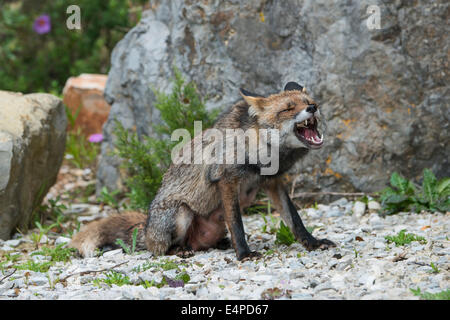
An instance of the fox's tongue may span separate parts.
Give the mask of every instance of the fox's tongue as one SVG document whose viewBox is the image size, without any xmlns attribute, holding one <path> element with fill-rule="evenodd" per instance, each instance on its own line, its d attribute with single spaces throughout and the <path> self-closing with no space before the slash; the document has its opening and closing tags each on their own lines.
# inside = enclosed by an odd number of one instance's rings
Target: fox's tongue
<svg viewBox="0 0 450 320">
<path fill-rule="evenodd" d="M 322 139 L 321 138 L 319 135 L 318 131 L 314 128 L 305 127 L 300 129 L 300 134 L 309 142 L 313 144 L 320 144 L 322 143 Z"/>
</svg>

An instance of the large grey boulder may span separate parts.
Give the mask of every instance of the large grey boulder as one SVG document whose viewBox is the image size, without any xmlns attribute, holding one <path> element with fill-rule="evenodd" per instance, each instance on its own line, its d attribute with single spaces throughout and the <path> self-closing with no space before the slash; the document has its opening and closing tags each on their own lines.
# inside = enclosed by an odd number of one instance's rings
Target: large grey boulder
<svg viewBox="0 0 450 320">
<path fill-rule="evenodd" d="M 425 167 L 431 168 L 438 176 L 450 175 L 449 120 L 449 81 L 448 55 L 449 49 L 449 1 L 327 1 L 323 0 L 247 1 L 152 1 L 152 9 L 145 13 L 140 23 L 126 35 L 113 51 L 111 68 L 105 92 L 106 99 L 112 106 L 109 118 L 104 128 L 104 140 L 98 174 L 98 190 L 104 186 L 114 190 L 121 187 L 119 160 L 109 155 L 113 145 L 114 118 L 118 120 L 127 128 L 135 128 L 139 134 L 151 134 L 151 124 L 159 120 L 157 111 L 153 107 L 155 98 L 151 88 L 169 92 L 173 65 L 177 66 L 186 78 L 196 82 L 201 93 L 209 97 L 208 106 L 225 108 L 240 99 L 238 92 L 240 86 L 261 94 L 278 92 L 289 81 L 296 81 L 304 85 L 320 104 L 329 121 L 325 147 L 300 161 L 296 170 L 301 173 L 299 187 L 309 191 L 325 190 L 342 191 L 374 191 L 384 187 L 393 171 L 397 171 L 411 178 L 418 178 Z M 368 29 L 369 5 L 379 5 L 381 29 Z"/>
<path fill-rule="evenodd" d="M 66 136 L 67 119 L 63 104 L 59 98 L 49 94 L 24 94 L 0 91 L 0 239 L 7 239 L 18 229 L 23 232 L 27 230 L 33 210 L 36 206 L 40 204 L 50 187 L 54 184 L 64 155 Z"/>
</svg>

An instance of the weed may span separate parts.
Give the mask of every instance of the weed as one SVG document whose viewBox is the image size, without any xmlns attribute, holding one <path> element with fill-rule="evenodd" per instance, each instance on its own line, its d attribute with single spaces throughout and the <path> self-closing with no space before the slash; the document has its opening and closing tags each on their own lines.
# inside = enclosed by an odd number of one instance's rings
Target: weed
<svg viewBox="0 0 450 320">
<path fill-rule="evenodd" d="M 30 236 L 30 238 L 34 244 L 36 248 L 38 248 L 43 235 L 43 233 L 41 232 L 37 233 L 32 233 Z"/>
<path fill-rule="evenodd" d="M 432 262 L 431 262 L 430 266 L 432 269 L 431 273 L 436 273 L 436 274 L 440 272 L 440 271 L 436 265 Z"/>
<path fill-rule="evenodd" d="M 411 288 L 410 290 L 415 296 L 419 296 L 421 299 L 428 300 L 450 300 L 450 289 L 445 290 L 437 293 L 430 293 L 426 292 L 422 293 L 420 288 L 414 289 Z"/>
<path fill-rule="evenodd" d="M 100 196 L 98 200 L 98 201 L 111 207 L 117 209 L 119 208 L 119 202 L 117 198 L 118 195 L 120 191 L 119 190 L 109 191 L 108 190 L 105 186 L 101 189 Z"/>
<path fill-rule="evenodd" d="M 276 233 L 276 239 L 275 243 L 278 244 L 284 244 L 288 246 L 295 242 L 295 237 L 289 228 L 285 225 L 283 221 L 280 222 L 280 226 L 278 229 Z"/>
<path fill-rule="evenodd" d="M 425 238 L 411 233 L 406 234 L 406 229 L 402 229 L 397 235 L 391 236 L 385 236 L 385 240 L 386 239 L 388 243 L 395 243 L 397 247 L 398 246 L 402 246 L 406 244 L 408 244 L 414 241 L 417 241 L 421 243 L 426 244 L 427 242 Z"/>
<path fill-rule="evenodd" d="M 112 286 L 114 284 L 118 286 L 128 285 L 132 284 L 128 276 L 118 272 L 111 270 L 112 271 L 108 271 L 105 275 L 106 278 L 98 278 L 93 280 L 93 283 L 98 286 L 102 283 L 104 283 L 108 285 L 108 286 Z"/>
<path fill-rule="evenodd" d="M 438 181 L 431 170 L 424 168 L 422 186 L 415 186 L 414 183 L 404 178 L 395 172 L 391 175 L 390 182 L 391 187 L 388 187 L 380 192 L 380 198 L 384 213 L 391 214 L 403 211 L 410 211 L 419 212 L 425 210 L 433 212 L 438 211 L 446 212 L 450 210 L 450 178 L 447 177 Z"/>
<path fill-rule="evenodd" d="M 28 261 L 22 264 L 13 266 L 13 268 L 20 270 L 29 270 L 31 271 L 44 273 L 48 271 L 52 265 L 52 262 L 35 262 L 32 260 L 28 260 Z"/>
<path fill-rule="evenodd" d="M 267 208 L 267 215 L 260 213 L 264 221 L 264 224 L 262 228 L 262 232 L 267 233 L 274 234 L 277 232 L 278 228 L 279 219 L 278 219 L 271 214 L 271 203 L 272 202 L 268 201 Z M 269 216 L 270 221 L 265 217 Z"/>
<path fill-rule="evenodd" d="M 160 268 L 165 271 L 174 269 L 178 269 L 179 271 L 179 266 L 180 266 L 184 265 L 176 262 L 166 259 L 167 260 L 162 260 L 162 262 L 149 262 L 151 261 L 145 262 L 145 263 L 134 268 L 133 271 L 138 273 L 143 272 L 152 268 Z"/>
<path fill-rule="evenodd" d="M 132 246 L 130 250 L 130 246 L 126 245 L 122 239 L 116 239 L 116 244 L 122 247 L 122 248 L 126 254 L 133 254 L 135 253 L 137 237 L 138 230 L 136 227 L 133 231 L 132 238 Z"/>
<path fill-rule="evenodd" d="M 7 252 L 4 255 L 5 259 L 6 257 L 6 262 L 11 262 L 13 263 L 17 261 L 20 257 L 20 253 L 14 254 Z"/>
<path fill-rule="evenodd" d="M 82 133 L 80 127 L 74 132 L 70 131 L 67 133 L 66 144 L 66 158 L 76 167 L 81 169 L 95 166 L 95 162 L 97 158 L 99 151 L 99 144 L 93 143 L 88 141 L 86 136 Z"/>
<path fill-rule="evenodd" d="M 59 244 L 54 248 L 46 247 L 42 247 L 40 251 L 32 253 L 31 255 L 42 255 L 50 257 L 51 261 L 54 262 L 68 262 L 74 255 L 77 249 L 73 248 L 63 248 L 64 244 Z"/>
</svg>

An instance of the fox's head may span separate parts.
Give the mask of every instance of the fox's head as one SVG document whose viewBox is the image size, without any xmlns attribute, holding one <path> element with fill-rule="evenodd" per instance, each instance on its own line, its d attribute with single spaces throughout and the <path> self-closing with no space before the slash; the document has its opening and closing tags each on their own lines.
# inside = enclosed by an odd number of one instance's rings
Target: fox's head
<svg viewBox="0 0 450 320">
<path fill-rule="evenodd" d="M 248 111 L 250 116 L 255 117 L 259 127 L 269 129 L 279 129 L 280 146 L 284 146 L 290 148 L 301 148 L 303 147 L 315 149 L 319 148 L 324 144 L 323 131 L 321 127 L 325 125 L 324 121 L 321 117 L 318 104 L 308 95 L 303 87 L 294 82 L 288 82 L 282 92 L 265 97 L 257 94 L 251 93 L 241 88 L 240 92 L 244 99 L 249 105 Z"/>
</svg>

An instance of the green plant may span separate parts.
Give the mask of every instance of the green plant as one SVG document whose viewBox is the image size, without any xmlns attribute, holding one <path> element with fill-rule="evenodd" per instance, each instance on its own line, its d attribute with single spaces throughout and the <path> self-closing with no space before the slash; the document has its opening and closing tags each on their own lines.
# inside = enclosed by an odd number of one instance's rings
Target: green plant
<svg viewBox="0 0 450 320">
<path fill-rule="evenodd" d="M 37 249 L 39 245 L 43 235 L 43 233 L 41 232 L 37 233 L 32 233 L 30 236 L 30 238 L 34 244 Z"/>
<path fill-rule="evenodd" d="M 112 271 L 108 271 L 105 275 L 105 278 L 98 278 L 93 280 L 93 283 L 98 286 L 102 283 L 104 283 L 108 285 L 108 286 L 112 286 L 114 284 L 118 286 L 128 285 L 132 284 L 128 276 L 118 272 L 111 270 Z"/>
<path fill-rule="evenodd" d="M 421 243 L 427 243 L 426 239 L 423 237 L 410 233 L 406 234 L 406 229 L 402 229 L 397 235 L 391 236 L 385 236 L 385 240 L 386 239 L 388 243 L 395 243 L 397 247 L 398 246 L 402 246 L 403 245 L 408 244 L 414 241 L 417 241 Z"/>
<path fill-rule="evenodd" d="M 437 293 L 430 293 L 426 292 L 422 293 L 420 288 L 414 289 L 411 288 L 410 290 L 415 296 L 419 296 L 421 299 L 428 300 L 450 300 L 450 289 L 445 290 Z"/>
<path fill-rule="evenodd" d="M 81 105 L 73 114 L 67 106 L 65 106 L 65 110 L 68 120 L 68 130 L 66 140 L 66 149 L 65 151 L 66 157 L 75 167 L 80 168 L 93 167 L 95 163 L 99 150 L 100 146 L 98 144 L 90 142 L 85 135 L 81 132 L 81 128 L 75 128 L 75 123 L 79 113 L 81 109 Z"/>
<path fill-rule="evenodd" d="M 96 188 L 96 187 L 95 183 L 91 183 L 87 185 L 82 187 L 75 188 L 72 190 L 66 192 L 67 197 L 70 199 L 70 202 L 75 203 L 88 203 L 89 201 L 89 197 L 95 194 Z"/>
<path fill-rule="evenodd" d="M 391 214 L 403 211 L 409 211 L 420 212 L 421 210 L 436 211 L 441 211 L 445 212 L 450 210 L 450 178 L 445 178 L 438 181 L 432 171 L 428 169 L 424 169 L 422 186 L 416 187 L 413 182 L 406 179 L 395 172 L 391 175 L 390 182 L 391 187 L 387 187 L 380 193 L 380 197 L 383 210 L 386 214 Z"/>
<path fill-rule="evenodd" d="M 86 137 L 82 133 L 80 128 L 77 128 L 76 131 L 71 131 L 67 132 L 66 147 L 65 154 L 66 152 L 66 157 L 75 167 L 80 168 L 84 168 L 91 167 L 95 166 L 95 162 L 97 158 L 99 151 L 99 144 L 93 143 L 88 141 Z"/>
<path fill-rule="evenodd" d="M 136 133 L 125 129 L 120 122 L 116 121 L 114 133 L 116 137 L 114 154 L 124 160 L 122 164 L 128 174 L 125 184 L 129 190 L 127 194 L 131 202 L 130 207 L 136 209 L 146 209 L 160 187 L 163 175 L 171 163 L 171 150 L 179 142 L 170 140 L 170 136 L 173 131 L 180 128 L 187 129 L 194 137 L 194 121 L 202 121 L 202 128 L 205 129 L 211 126 L 217 114 L 217 111 L 208 112 L 202 99 L 198 93 L 194 82 L 186 83 L 179 71 L 174 69 L 175 77 L 172 93 L 166 94 L 155 91 L 156 100 L 155 107 L 159 112 L 163 123 L 153 126 L 153 132 L 159 137 L 140 136 Z"/>
<path fill-rule="evenodd" d="M 68 262 L 74 255 L 76 251 L 76 249 L 72 248 L 63 248 L 64 244 L 59 244 L 54 248 L 46 247 L 42 247 L 41 250 L 33 253 L 30 255 L 42 255 L 50 257 L 50 261 L 55 262 Z"/>
<path fill-rule="evenodd" d="M 145 263 L 134 268 L 133 267 L 133 271 L 138 273 L 141 272 L 148 270 L 152 268 L 159 268 L 165 271 L 175 269 L 179 270 L 179 266 L 180 266 L 184 265 L 176 262 L 166 259 L 159 262 L 149 262 L 151 261 L 145 262 Z"/>
<path fill-rule="evenodd" d="M 52 262 L 36 262 L 32 260 L 29 260 L 24 263 L 19 265 L 16 265 L 12 267 L 19 270 L 27 270 L 44 273 L 48 271 L 52 265 Z"/>
<path fill-rule="evenodd" d="M 110 206 L 113 208 L 119 208 L 119 202 L 117 198 L 118 195 L 120 191 L 119 190 L 109 191 L 108 191 L 107 187 L 104 186 L 101 190 L 100 195 L 98 201 L 102 203 Z"/>
<path fill-rule="evenodd" d="M 60 95 L 67 79 L 71 76 L 77 76 L 82 73 L 107 73 L 110 65 L 110 58 L 112 50 L 118 42 L 140 19 L 141 13 L 148 0 L 130 0 L 126 1 L 110 0 L 99 1 L 83 0 L 72 1 L 68 0 L 43 0 L 35 1 L 2 1 L 0 13 L 0 37 L 1 41 L 0 52 L 0 89 L 23 92 L 49 92 Z M 81 8 L 81 30 L 71 30 L 67 28 L 66 21 L 69 16 L 66 12 L 67 8 L 74 3 Z M 37 34 L 33 29 L 34 19 L 43 14 L 49 15 L 51 22 L 51 28 L 47 34 Z"/>
<path fill-rule="evenodd" d="M 122 247 L 122 248 L 126 254 L 133 254 L 135 253 L 136 245 L 138 230 L 136 227 L 133 231 L 132 236 L 132 245 L 131 250 L 129 246 L 124 243 L 122 239 L 116 239 L 116 244 Z"/>
<path fill-rule="evenodd" d="M 436 273 L 436 274 L 440 272 L 440 271 L 436 265 L 432 262 L 430 264 L 431 269 L 432 267 L 432 272 L 430 273 Z"/>
<path fill-rule="evenodd" d="M 276 241 L 274 241 L 278 244 L 284 244 L 288 246 L 295 242 L 295 238 L 289 227 L 285 225 L 283 221 L 280 222 L 280 226 L 278 229 L 276 233 Z"/>
</svg>

